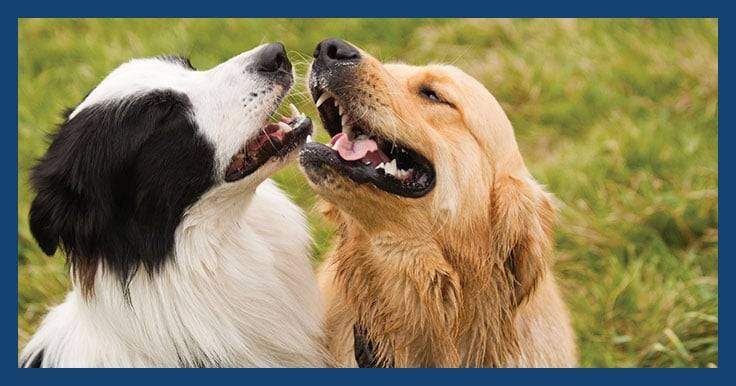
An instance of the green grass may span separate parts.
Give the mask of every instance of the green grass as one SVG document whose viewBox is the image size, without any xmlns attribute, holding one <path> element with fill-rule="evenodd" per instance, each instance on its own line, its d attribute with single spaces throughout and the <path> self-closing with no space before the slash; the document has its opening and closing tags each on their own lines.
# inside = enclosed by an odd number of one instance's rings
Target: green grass
<svg viewBox="0 0 736 386">
<path fill-rule="evenodd" d="M 28 169 L 47 147 L 44 134 L 54 129 L 64 108 L 73 106 L 108 72 L 128 58 L 173 53 L 189 55 L 196 67 L 207 68 L 264 41 L 284 41 L 301 76 L 316 42 L 335 35 L 358 44 L 381 59 L 413 63 L 452 62 L 482 81 L 502 104 L 513 123 L 526 160 L 534 175 L 558 197 L 562 205 L 557 233 L 557 274 L 572 313 L 583 366 L 629 367 L 716 366 L 718 362 L 718 174 L 717 170 L 718 26 L 715 20 L 342 20 L 127 20 L 20 20 L 19 25 L 19 145 L 18 216 L 19 282 L 18 326 L 19 346 L 28 341 L 48 306 L 58 303 L 69 285 L 62 257 L 49 258 L 42 254 L 29 233 L 27 215 L 32 195 L 27 185 Z M 307 212 L 315 200 L 298 171 L 292 167 L 279 173 L 275 178 Z M 329 244 L 332 230 L 310 211 L 315 244 L 314 258 L 317 262 Z M 314 109 L 302 94 L 290 98 L 313 117 Z"/>
</svg>

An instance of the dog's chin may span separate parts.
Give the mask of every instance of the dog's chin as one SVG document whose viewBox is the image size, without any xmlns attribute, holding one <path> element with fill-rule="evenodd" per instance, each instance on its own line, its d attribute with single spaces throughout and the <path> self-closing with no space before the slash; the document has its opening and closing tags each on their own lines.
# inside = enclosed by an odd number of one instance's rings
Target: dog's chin
<svg viewBox="0 0 736 386">
<path fill-rule="evenodd" d="M 220 186 L 224 189 L 241 191 L 246 190 L 251 190 L 256 188 L 263 182 L 296 160 L 298 153 L 298 148 L 285 155 L 277 158 L 272 158 L 261 165 L 254 171 L 247 176 L 231 182 L 223 181 Z"/>
<path fill-rule="evenodd" d="M 306 177 L 310 186 L 316 193 L 324 198 L 328 201 L 334 203 L 339 202 L 341 198 L 347 198 L 349 195 L 354 195 L 354 192 L 359 186 L 336 171 L 326 167 L 317 167 L 311 164 L 306 164 L 300 163 L 300 167 Z"/>
</svg>

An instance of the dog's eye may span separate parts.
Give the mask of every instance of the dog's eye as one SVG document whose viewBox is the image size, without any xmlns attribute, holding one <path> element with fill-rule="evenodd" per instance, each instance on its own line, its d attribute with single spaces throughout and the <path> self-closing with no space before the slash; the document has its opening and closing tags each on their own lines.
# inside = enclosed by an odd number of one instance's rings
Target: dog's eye
<svg viewBox="0 0 736 386">
<path fill-rule="evenodd" d="M 440 98 L 433 90 L 426 86 L 422 86 L 419 91 L 422 96 L 434 102 L 441 103 L 445 103 L 445 101 Z"/>
</svg>

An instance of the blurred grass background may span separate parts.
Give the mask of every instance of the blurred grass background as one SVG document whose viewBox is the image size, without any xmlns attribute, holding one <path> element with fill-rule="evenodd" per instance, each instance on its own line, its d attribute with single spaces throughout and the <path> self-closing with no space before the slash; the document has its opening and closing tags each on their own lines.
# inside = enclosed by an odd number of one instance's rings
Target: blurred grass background
<svg viewBox="0 0 736 386">
<path fill-rule="evenodd" d="M 32 196 L 27 183 L 30 166 L 46 149 L 45 134 L 54 130 L 64 109 L 76 105 L 109 71 L 132 57 L 177 54 L 189 55 L 195 67 L 206 69 L 262 42 L 283 41 L 302 77 L 316 43 L 332 35 L 354 42 L 384 61 L 403 61 L 411 63 L 448 62 L 459 66 L 484 83 L 501 102 L 514 125 L 523 154 L 532 172 L 563 204 L 557 229 L 557 275 L 572 313 L 583 366 L 716 367 L 718 359 L 718 110 L 718 25 L 716 20 L 437 20 L 408 19 L 156 20 L 126 19 L 68 20 L 19 20 L 18 107 L 18 219 L 18 347 L 27 342 L 49 306 L 60 303 L 69 284 L 62 256 L 44 257 L 29 233 L 27 216 Z M 315 199 L 296 168 L 291 167 L 279 173 L 275 179 L 308 212 Z M 319 261 L 334 231 L 309 211 L 315 243 L 314 260 Z M 291 100 L 310 116 L 316 116 L 300 82 Z M 320 127 L 321 141 L 327 138 Z"/>
</svg>

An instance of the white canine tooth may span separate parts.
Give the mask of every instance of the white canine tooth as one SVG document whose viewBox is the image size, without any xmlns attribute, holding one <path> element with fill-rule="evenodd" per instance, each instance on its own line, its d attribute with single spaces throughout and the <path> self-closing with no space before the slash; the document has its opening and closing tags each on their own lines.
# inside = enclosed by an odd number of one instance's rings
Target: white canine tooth
<svg viewBox="0 0 736 386">
<path fill-rule="evenodd" d="M 282 122 L 278 122 L 278 127 L 286 133 L 290 132 L 293 129 L 287 124 Z"/>
<path fill-rule="evenodd" d="M 327 92 L 325 92 L 319 97 L 315 104 L 317 108 L 321 106 L 324 102 L 330 98 L 332 96 Z"/>
<path fill-rule="evenodd" d="M 343 115 L 344 111 L 342 106 L 340 105 L 338 105 L 338 109 L 339 115 Z"/>
<path fill-rule="evenodd" d="M 338 107 L 339 105 L 337 100 L 335 98 L 334 100 L 334 106 Z"/>
<path fill-rule="evenodd" d="M 341 118 L 341 123 L 344 128 L 347 125 L 348 121 L 348 117 L 347 115 L 343 115 Z"/>
<path fill-rule="evenodd" d="M 306 141 L 307 143 L 312 142 L 313 142 L 312 136 L 310 135 L 308 135 L 306 139 Z"/>
<path fill-rule="evenodd" d="M 292 118 L 296 118 L 300 116 L 301 114 L 299 110 L 297 108 L 293 103 L 290 103 L 289 106 L 292 116 Z"/>
<path fill-rule="evenodd" d="M 396 161 L 394 158 L 392 161 L 385 165 L 385 171 L 388 175 L 389 174 L 396 176 L 398 170 L 396 165 Z"/>
<path fill-rule="evenodd" d="M 385 169 L 385 165 L 382 161 L 375 169 Z"/>
</svg>

